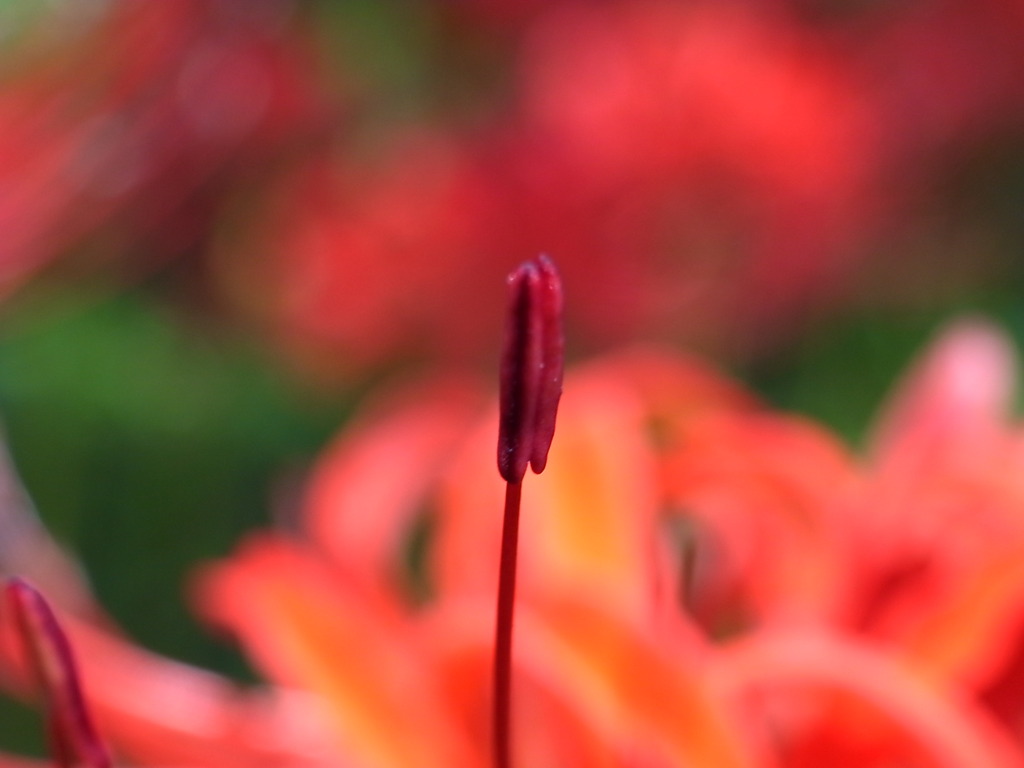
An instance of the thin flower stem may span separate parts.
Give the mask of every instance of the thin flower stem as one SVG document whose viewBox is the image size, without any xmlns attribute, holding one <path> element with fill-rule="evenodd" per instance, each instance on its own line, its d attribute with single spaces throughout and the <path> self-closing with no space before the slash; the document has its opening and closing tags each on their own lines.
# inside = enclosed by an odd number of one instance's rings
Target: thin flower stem
<svg viewBox="0 0 1024 768">
<path fill-rule="evenodd" d="M 518 535 L 522 479 L 528 467 L 536 473 L 543 471 L 554 432 L 557 408 L 562 390 L 564 359 L 564 336 L 562 328 L 563 291 L 559 274 L 551 260 L 543 256 L 525 263 L 509 275 L 509 310 L 500 368 L 498 449 L 497 460 L 499 473 L 507 482 L 506 488 L 500 561 L 494 660 L 493 727 L 494 768 L 511 768 L 511 665 Z"/>
<path fill-rule="evenodd" d="M 521 490 L 521 482 L 508 482 L 506 488 L 500 562 L 499 588 L 498 595 L 494 663 L 493 741 L 495 768 L 511 768 L 510 738 L 511 684 L 511 663 L 518 535 Z"/>
</svg>

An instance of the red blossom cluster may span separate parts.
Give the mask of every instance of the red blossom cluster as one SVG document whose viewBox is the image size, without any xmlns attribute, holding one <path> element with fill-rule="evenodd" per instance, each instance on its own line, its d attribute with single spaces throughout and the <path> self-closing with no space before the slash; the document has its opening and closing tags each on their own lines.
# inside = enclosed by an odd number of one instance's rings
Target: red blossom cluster
<svg viewBox="0 0 1024 768">
<path fill-rule="evenodd" d="M 39 23 L 37 33 L 8 51 L 0 65 L 0 297 L 7 297 L 35 273 L 61 256 L 104 264 L 119 263 L 135 276 L 170 258 L 190 256 L 205 249 L 228 200 L 242 188 L 265 176 L 277 158 L 326 127 L 327 103 L 311 75 L 313 59 L 304 49 L 304 39 L 274 8 L 275 3 L 197 0 L 151 3 L 114 0 L 92 16 L 78 4 L 67 4 Z"/>
<path fill-rule="evenodd" d="M 377 70 L 389 66 L 386 52 L 368 55 L 314 27 L 322 6 L 279 0 L 182 0 L 168 4 L 114 0 L 94 25 L 9 66 L 0 91 L 0 229 L 0 284 L 7 293 L 52 259 L 70 254 L 130 264 L 186 255 L 201 259 L 206 294 L 255 323 L 290 354 L 318 366 L 353 367 L 411 354 L 474 356 L 498 330 L 477 320 L 501 300 L 486 278 L 536 252 L 555 253 L 578 298 L 569 308 L 569 324 L 589 346 L 645 336 L 745 347 L 766 343 L 807 311 L 833 297 L 895 220 L 907 221 L 931 183 L 985 142 L 1020 129 L 1024 116 L 1024 16 L 1010 0 L 925 0 L 913 3 L 742 2 L 437 0 L 408 7 L 409 22 L 423 25 L 415 52 L 417 100 L 385 89 Z M 344 91 L 326 78 L 323 51 L 335 46 L 343 63 Z M 389 18 L 402 19 L 402 6 L 390 3 Z"/>
<path fill-rule="evenodd" d="M 1007 414 L 1016 384 L 1014 351 L 996 329 L 966 321 L 942 335 L 902 384 L 882 414 L 864 456 L 856 456 L 823 429 L 803 419 L 770 411 L 745 391 L 691 359 L 649 349 L 624 352 L 569 371 L 548 467 L 523 494 L 513 700 L 513 764 L 528 766 L 759 768 L 1020 768 L 1024 762 L 1024 438 Z M 314 471 L 298 529 L 253 534 L 233 555 L 200 571 L 192 589 L 199 612 L 237 637 L 271 684 L 245 693 L 223 680 L 135 649 L 104 620 L 64 611 L 98 729 L 109 738 L 118 761 L 151 766 L 421 768 L 487 766 L 493 607 L 500 528 L 501 483 L 494 470 L 494 405 L 474 383 L 440 379 L 391 396 L 364 411 L 325 453 Z M 15 619 L 43 627 L 42 649 L 55 648 L 48 611 L 15 583 Z M 0 644 L 0 681 L 25 686 L 19 657 Z M 0 623 L 6 633 L 17 623 L 6 613 Z"/>
</svg>

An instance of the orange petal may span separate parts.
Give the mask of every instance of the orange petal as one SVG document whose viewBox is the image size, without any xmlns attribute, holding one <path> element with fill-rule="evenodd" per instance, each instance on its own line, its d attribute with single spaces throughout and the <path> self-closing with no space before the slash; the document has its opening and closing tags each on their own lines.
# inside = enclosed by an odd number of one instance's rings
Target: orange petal
<svg viewBox="0 0 1024 768">
<path fill-rule="evenodd" d="M 570 599 L 546 601 L 535 617 L 525 614 L 520 656 L 533 666 L 534 673 L 549 683 L 633 764 L 693 765 L 737 768 L 756 764 L 752 746 L 719 695 L 712 678 L 706 674 L 706 657 L 665 643 L 647 632 L 629 625 L 594 603 Z"/>
<path fill-rule="evenodd" d="M 81 675 L 98 728 L 119 753 L 140 764 L 225 768 L 251 768 L 272 764 L 311 768 L 334 762 L 322 748 L 323 740 L 307 722 L 311 719 L 309 703 L 283 693 L 247 695 L 215 675 L 143 651 L 111 633 L 96 628 L 65 614 L 61 618 L 78 658 Z M 0 671 L 7 675 L 14 673 L 16 663 L 5 643 L 0 659 Z"/>
<path fill-rule="evenodd" d="M 267 537 L 251 540 L 231 559 L 209 569 L 201 579 L 199 593 L 203 611 L 233 629 L 256 660 L 275 679 L 288 686 L 298 686 L 322 697 L 331 715 L 342 754 L 350 756 L 357 764 L 379 768 L 432 768 L 479 765 L 479 759 L 444 707 L 429 659 L 424 658 L 411 636 L 411 626 L 381 611 L 380 607 L 359 599 L 311 555 L 288 543 Z"/>
<path fill-rule="evenodd" d="M 745 621 L 800 620 L 829 617 L 839 612 L 842 595 L 840 545 L 846 528 L 841 514 L 858 480 L 851 460 L 830 436 L 800 420 L 753 412 L 742 414 L 716 414 L 691 419 L 680 431 L 680 444 L 669 449 L 664 478 L 673 508 L 696 527 L 688 597 L 693 609 L 715 635 L 729 626 L 719 626 L 745 616 Z"/>
<path fill-rule="evenodd" d="M 725 654 L 718 669 L 739 700 L 745 701 L 753 718 L 777 746 L 781 762 L 789 768 L 828 766 L 859 768 L 908 765 L 931 768 L 1022 768 L 1024 758 L 1006 734 L 984 710 L 957 695 L 953 690 L 928 684 L 896 659 L 838 637 L 804 632 L 763 634 L 737 645 Z"/>
<path fill-rule="evenodd" d="M 635 395 L 613 379 L 579 374 L 567 378 L 558 427 L 544 474 L 524 480 L 520 538 L 520 593 L 523 597 L 552 590 L 602 594 L 608 606 L 632 616 L 646 615 L 651 609 L 655 571 L 656 467 L 652 450 L 647 443 L 644 414 Z M 491 460 L 494 429 L 490 423 L 481 429 L 448 475 L 439 506 L 441 513 L 433 562 L 441 595 L 495 595 L 502 506 L 502 485 Z"/>
<path fill-rule="evenodd" d="M 479 389 L 464 381 L 440 380 L 390 395 L 351 424 L 317 462 L 307 493 L 306 524 L 316 540 L 348 571 L 392 591 L 397 587 L 399 564 L 405 555 L 403 548 L 418 517 L 428 511 L 428 501 L 441 472 L 450 465 L 455 448 L 468 436 L 471 420 L 478 415 L 482 404 Z"/>
<path fill-rule="evenodd" d="M 977 570 L 958 579 L 954 592 L 947 599 L 927 607 L 925 615 L 905 636 L 893 639 L 920 673 L 940 682 L 956 682 L 974 689 L 982 687 L 1006 664 L 1019 645 L 1024 617 L 1024 551 L 1015 547 L 1008 553 L 992 553 L 990 559 L 981 562 Z"/>
<path fill-rule="evenodd" d="M 705 674 L 706 656 L 669 643 L 648 629 L 622 620 L 593 601 L 571 596 L 518 607 L 514 653 L 512 742 L 514 763 L 533 766 L 583 765 L 604 768 L 631 766 L 705 766 L 719 768 L 759 765 L 746 742 L 745 733 L 724 704 L 711 677 Z M 447 605 L 431 616 L 424 635 L 443 666 L 447 695 L 461 721 L 482 738 L 487 736 L 493 627 L 490 601 L 469 601 Z"/>
<path fill-rule="evenodd" d="M 584 369 L 591 376 L 616 380 L 627 386 L 640 397 L 649 416 L 657 422 L 686 423 L 690 417 L 719 412 L 745 412 L 758 406 L 757 399 L 737 383 L 721 375 L 702 361 L 674 350 L 651 347 L 639 347 L 602 358 Z"/>
<path fill-rule="evenodd" d="M 514 765 L 528 765 L 532 768 L 560 768 L 567 765 L 581 765 L 590 768 L 620 768 L 615 748 L 576 707 L 575 698 L 567 695 L 565 680 L 554 685 L 543 675 L 536 674 L 528 652 L 531 643 L 523 642 L 523 633 L 530 633 L 531 622 L 520 613 L 514 659 L 512 698 L 512 757 Z M 493 643 L 494 638 L 493 601 L 448 604 L 431 615 L 425 626 L 424 639 L 437 659 L 446 701 L 460 723 L 480 743 L 487 743 L 490 737 L 491 720 Z"/>
</svg>

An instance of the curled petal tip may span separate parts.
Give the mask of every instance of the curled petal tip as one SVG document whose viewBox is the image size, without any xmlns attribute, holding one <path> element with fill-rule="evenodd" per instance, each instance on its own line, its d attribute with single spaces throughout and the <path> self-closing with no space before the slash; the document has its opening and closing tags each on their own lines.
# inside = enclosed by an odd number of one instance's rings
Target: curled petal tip
<svg viewBox="0 0 1024 768">
<path fill-rule="evenodd" d="M 10 578 L 4 588 L 7 608 L 26 651 L 29 664 L 43 695 L 46 708 L 54 758 L 61 768 L 109 768 L 111 763 L 107 750 L 95 731 L 82 693 L 78 671 L 70 644 L 53 611 L 43 596 L 27 582 L 19 578 Z"/>
<path fill-rule="evenodd" d="M 562 326 L 563 298 L 561 279 L 552 261 L 545 255 L 525 263 L 509 275 L 509 311 L 500 374 L 500 414 L 498 448 L 498 466 L 501 476 L 510 483 L 520 483 L 528 465 L 537 473 L 543 471 L 554 432 L 558 402 L 561 396 L 564 362 L 564 334 Z"/>
</svg>

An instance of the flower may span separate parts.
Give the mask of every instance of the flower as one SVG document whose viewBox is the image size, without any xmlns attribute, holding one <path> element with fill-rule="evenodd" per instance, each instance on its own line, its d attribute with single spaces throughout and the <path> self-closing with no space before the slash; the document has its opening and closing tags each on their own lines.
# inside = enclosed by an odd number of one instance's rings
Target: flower
<svg viewBox="0 0 1024 768">
<path fill-rule="evenodd" d="M 1024 557 L 1023 435 L 1007 414 L 1015 383 L 1013 349 L 997 329 L 973 319 L 953 325 L 934 343 L 889 400 L 862 458 L 807 419 L 774 412 L 738 386 L 690 358 L 652 348 L 622 352 L 568 371 L 548 468 L 523 491 L 513 717 L 516 765 L 699 766 L 710 768 L 802 768 L 811 766 L 1024 767 Z M 99 726 L 119 753 L 140 764 L 341 765 L 375 768 L 487 765 L 489 681 L 502 485 L 494 470 L 495 407 L 483 385 L 439 378 L 382 397 L 344 430 L 315 466 L 297 530 L 254 533 L 232 555 L 199 570 L 191 592 L 200 614 L 235 635 L 271 683 L 265 691 L 244 694 L 203 673 L 143 654 L 103 627 L 66 616 Z"/>
<path fill-rule="evenodd" d="M 497 331 L 478 320 L 497 296 L 477 288 L 497 265 L 511 266 L 523 252 L 552 251 L 580 299 L 568 307 L 570 324 L 593 344 L 652 337 L 706 341 L 766 339 L 812 302 L 832 293 L 865 226 L 867 202 L 874 204 L 879 125 L 870 99 L 839 57 L 814 44 L 814 33 L 784 17 L 743 7 L 644 2 L 553 3 L 519 34 L 506 66 L 512 95 L 467 126 L 456 118 L 426 119 L 393 130 L 366 152 L 346 145 L 286 173 L 247 235 L 224 245 L 220 270 L 233 297 L 283 338 L 284 346 L 358 365 L 412 352 L 466 358 Z M 254 253 L 260 254 L 261 272 L 242 269 Z"/>
<path fill-rule="evenodd" d="M 691 361 L 648 351 L 608 357 L 567 377 L 558 434 L 547 470 L 524 496 L 518 674 L 528 694 L 516 713 L 523 764 L 642 765 L 1020 765 L 1024 759 L 1005 706 L 1007 675 L 1012 675 L 1017 603 L 1021 598 L 1020 536 L 1011 535 L 1019 448 L 999 407 L 1012 387 L 1007 343 L 987 325 L 957 325 L 930 351 L 882 419 L 870 458 L 860 462 L 824 430 L 799 418 L 772 413 L 743 391 Z M 339 739 L 369 765 L 434 764 L 423 753 L 477 764 L 486 739 L 488 608 L 494 590 L 499 519 L 480 511 L 499 508 L 501 486 L 487 469 L 492 426 L 465 429 L 474 401 L 456 407 L 450 383 L 440 383 L 353 426 L 323 458 L 311 481 L 302 542 L 264 533 L 203 574 L 197 592 L 203 612 L 231 628 L 277 680 L 316 690 L 336 707 Z M 429 531 L 430 555 L 417 573 L 407 572 L 408 536 Z M 396 673 L 382 680 L 346 662 L 373 652 Z M 370 685 L 382 705 L 365 729 L 353 724 Z M 374 463 L 392 464 L 409 482 L 404 489 Z M 386 734 L 413 733 L 396 748 Z M 427 600 L 409 593 L 410 581 L 430 594 Z M 948 536 L 951 518 L 964 530 Z M 394 751 L 381 756 L 380 738 Z"/>
<path fill-rule="evenodd" d="M 0 142 L 0 171 L 5 183 L 0 199 L 0 222 L 6 234 L 0 246 L 0 299 L 4 299 L 57 258 L 83 253 L 105 265 L 114 257 L 162 261 L 200 247 L 213 233 L 210 223 L 239 185 L 239 175 L 258 173 L 278 156 L 324 131 L 328 109 L 303 47 L 304 37 L 274 13 L 254 13 L 245 3 L 189 0 L 168 4 L 134 3 L 117 0 L 90 14 L 77 7 L 54 11 L 20 50 L 6 51 L 0 95 L 0 117 L 5 127 Z"/>
<path fill-rule="evenodd" d="M 300 13 L 296 1 L 185 0 L 172 4 L 108 0 L 85 19 L 79 3 L 60 6 L 3 55 L 0 89 L 0 229 L 0 301 L 71 256 L 80 265 L 118 266 L 133 277 L 180 258 L 168 283 L 256 326 L 282 354 L 317 372 L 361 372 L 411 358 L 478 360 L 498 329 L 480 320 L 497 299 L 481 279 L 537 250 L 554 251 L 581 299 L 570 306 L 570 325 L 591 350 L 645 337 L 743 353 L 758 352 L 865 280 L 848 279 L 876 254 L 904 248 L 907 237 L 952 240 L 932 222 L 951 220 L 935 190 L 977 192 L 1007 136 L 1018 135 L 1024 97 L 1024 17 L 1005 0 L 935 0 L 891 7 L 877 3 L 683 3 L 660 0 L 515 0 L 438 0 L 395 9 L 377 3 L 368 12 L 317 1 Z M 934 292 L 934 254 L 912 279 L 886 282 Z M 961 270 L 972 275 L 993 268 L 975 259 Z M 394 46 L 372 42 L 402 26 Z"/>
<path fill-rule="evenodd" d="M 570 1 L 437 0 L 439 45 L 476 77 L 453 88 L 451 67 L 423 70 L 429 107 L 401 121 L 361 114 L 372 141 L 337 140 L 333 148 L 288 168 L 266 194 L 255 224 L 223 244 L 216 257 L 225 288 L 238 311 L 259 321 L 287 352 L 313 368 L 357 369 L 398 357 L 476 359 L 497 332 L 480 311 L 500 300 L 482 277 L 515 264 L 524 252 L 551 251 L 580 298 L 568 307 L 568 323 L 591 350 L 649 338 L 744 354 L 761 353 L 817 312 L 831 312 L 880 262 L 871 259 L 936 231 L 934 221 L 957 222 L 965 206 L 942 212 L 941 190 L 977 186 L 1003 142 L 997 137 L 1018 135 L 1024 92 L 1024 16 L 1000 0 L 920 2 L 893 9 L 882 3 L 682 3 L 651 0 Z M 891 263 L 881 264 L 886 288 L 931 293 L 949 281 L 933 246 L 910 280 L 890 280 Z M 978 275 L 978 259 L 958 267 L 958 275 Z"/>
</svg>

